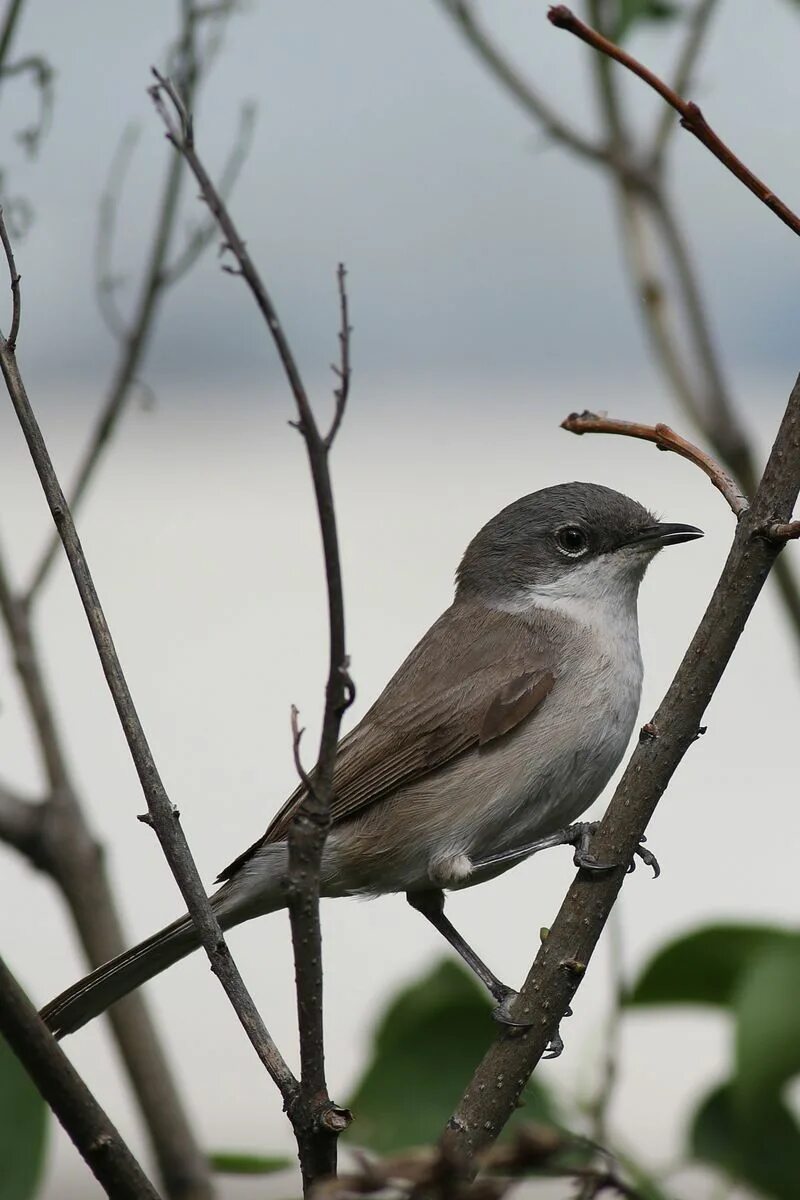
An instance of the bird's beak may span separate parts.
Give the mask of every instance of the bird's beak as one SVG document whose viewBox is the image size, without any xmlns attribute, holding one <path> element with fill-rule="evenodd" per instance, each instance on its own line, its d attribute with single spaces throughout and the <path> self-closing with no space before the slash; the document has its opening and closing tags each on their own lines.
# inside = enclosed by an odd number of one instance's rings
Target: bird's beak
<svg viewBox="0 0 800 1200">
<path fill-rule="evenodd" d="M 691 525 L 677 523 L 659 522 L 636 533 L 627 544 L 643 549 L 659 549 L 665 546 L 693 540 L 704 536 L 703 531 Z"/>
</svg>

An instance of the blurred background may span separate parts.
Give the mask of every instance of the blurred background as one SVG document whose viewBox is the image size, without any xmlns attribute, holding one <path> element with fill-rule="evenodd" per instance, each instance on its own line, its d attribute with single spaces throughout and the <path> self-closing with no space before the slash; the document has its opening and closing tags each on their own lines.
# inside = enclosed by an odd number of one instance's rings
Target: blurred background
<svg viewBox="0 0 800 1200">
<path fill-rule="evenodd" d="M 651 321 L 653 293 L 630 283 L 613 179 L 552 139 L 486 67 L 447 6 L 434 0 L 253 0 L 199 34 L 203 62 L 214 51 L 196 101 L 197 145 L 217 175 L 237 140 L 243 102 L 255 104 L 256 119 L 230 207 L 271 289 L 320 415 L 331 411 L 337 341 L 336 263 L 347 264 L 353 331 L 352 397 L 332 460 L 343 557 L 356 721 L 417 639 L 448 602 L 460 553 L 479 525 L 516 496 L 567 479 L 595 480 L 632 495 L 667 519 L 700 524 L 707 538 L 658 557 L 641 590 L 645 720 L 659 701 L 702 614 L 733 535 L 731 514 L 698 470 L 643 443 L 566 435 L 558 424 L 573 409 L 670 424 L 709 446 L 665 369 Z M 318 531 L 302 441 L 288 425 L 292 402 L 256 309 L 241 282 L 221 272 L 216 237 L 189 273 L 163 292 L 112 443 L 93 477 L 78 524 L 134 697 L 205 880 L 258 835 L 295 783 L 288 708 L 299 705 L 310 760 L 322 710 L 328 636 Z M 19 361 L 62 481 L 72 480 L 125 348 L 107 330 L 97 306 L 98 209 L 125 126 L 135 121 L 139 134 L 119 191 L 112 255 L 100 254 L 101 294 L 133 320 L 171 154 L 146 94 L 151 64 L 166 65 L 182 19 L 180 4 L 31 1 L 22 7 L 10 59 L 41 53 L 52 68 L 53 110 L 35 156 L 15 136 L 37 122 L 38 92 L 28 74 L 2 79 L 2 184 L 24 285 Z M 560 1102 L 576 1111 L 596 1094 L 619 965 L 630 981 L 665 942 L 710 922 L 796 924 L 798 629 L 771 580 L 708 712 L 708 731 L 683 762 L 653 821 L 650 840 L 664 871 L 656 883 L 642 870 L 627 880 L 619 910 L 617 967 L 604 939 L 567 1025 L 565 1054 L 538 1073 Z M 791 235 L 691 137 L 678 131 L 669 143 L 663 186 L 689 248 L 729 402 L 761 463 L 798 370 L 798 252 Z M 33 621 L 70 768 L 106 860 L 131 942 L 177 915 L 180 900 L 152 833 L 134 817 L 145 808 L 69 574 L 58 557 L 38 594 Z M 713 5 L 689 92 L 737 153 L 789 203 L 800 195 L 798 135 L 800 12 L 789 0 L 744 4 Z M 147 988 L 202 1147 L 290 1154 L 292 1138 L 275 1093 L 199 955 Z M 729 1072 L 736 1034 L 729 1012 L 696 1006 L 633 1010 L 625 1017 L 608 1120 L 617 1144 L 657 1171 L 683 1160 L 690 1112 Z M 369 1059 L 371 1030 L 390 997 L 442 957 L 435 932 L 399 898 L 323 903 L 329 1080 L 332 1096 L 347 1099 Z M 449 902 L 449 914 L 505 981 L 519 984 L 573 874 L 569 851 L 553 851 Z M 39 1005 L 86 970 L 73 927 L 54 884 L 13 850 L 0 845 L 0 952 Z M 548 24 L 540 0 L 494 0 L 473 10 L 503 55 L 587 138 L 605 138 L 590 50 Z M 0 406 L 0 536 L 12 587 L 25 589 L 49 536 L 49 517 L 9 404 Z M 234 931 L 230 943 L 273 1036 L 294 1062 L 296 1035 L 288 921 L 281 914 Z M 149 1162 L 145 1136 L 105 1021 L 67 1041 L 67 1051 L 133 1147 Z M 0 651 L 0 782 L 33 797 L 44 793 L 39 757 L 6 642 Z M 670 77 L 696 10 L 687 3 L 671 21 L 639 19 L 625 32 L 631 50 Z M 53 1127 L 40 1195 L 48 1200 L 101 1195 L 67 1138 Z M 633 138 L 649 138 L 662 106 L 637 80 L 620 78 L 617 98 Z M 687 1199 L 751 1194 L 693 1166 L 665 1193 Z M 173 262 L 206 216 L 186 183 L 169 241 Z M 674 335 L 687 352 L 702 422 L 709 370 L 686 334 L 678 280 Z M 221 1179 L 218 1193 L 233 1200 L 264 1194 L 263 1180 Z M 672 287 L 675 266 L 656 243 L 653 261 Z M 800 1095 L 789 1083 L 784 1098 L 796 1114 Z M 566 1182 L 536 1194 L 567 1195 Z"/>
</svg>

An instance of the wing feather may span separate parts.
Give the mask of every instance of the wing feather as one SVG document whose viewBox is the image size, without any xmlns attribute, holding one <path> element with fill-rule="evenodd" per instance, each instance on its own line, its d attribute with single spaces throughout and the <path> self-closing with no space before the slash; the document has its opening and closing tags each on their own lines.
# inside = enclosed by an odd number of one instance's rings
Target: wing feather
<svg viewBox="0 0 800 1200">
<path fill-rule="evenodd" d="M 334 772 L 331 814 L 333 824 L 346 819 L 391 793 L 430 774 L 473 746 L 481 747 L 506 735 L 535 712 L 555 685 L 554 648 L 542 628 L 535 630 L 520 617 L 462 601 L 449 608 L 420 641 L 356 728 L 341 741 Z M 218 879 L 229 879 L 262 845 L 282 840 L 306 791 L 302 785 L 286 800 L 263 836 L 224 870 Z"/>
</svg>

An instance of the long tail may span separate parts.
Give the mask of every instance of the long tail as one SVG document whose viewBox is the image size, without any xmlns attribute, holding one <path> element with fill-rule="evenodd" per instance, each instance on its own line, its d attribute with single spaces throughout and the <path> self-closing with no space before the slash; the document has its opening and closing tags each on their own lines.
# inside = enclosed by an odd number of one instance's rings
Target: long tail
<svg viewBox="0 0 800 1200">
<path fill-rule="evenodd" d="M 119 1000 L 199 947 L 200 941 L 195 927 L 188 916 L 184 916 L 117 957 L 104 964 L 60 994 L 41 1011 L 41 1017 L 56 1036 L 60 1038 L 77 1030 Z M 226 883 L 210 898 L 223 930 L 254 917 L 276 910 L 286 904 L 280 881 L 285 869 L 286 846 L 282 843 L 270 847 L 250 871 L 245 870 Z"/>
<path fill-rule="evenodd" d="M 200 944 L 196 929 L 188 917 L 182 917 L 131 949 L 104 964 L 60 994 L 41 1011 L 41 1017 L 58 1038 L 75 1031 L 120 999 L 197 948 Z"/>
</svg>

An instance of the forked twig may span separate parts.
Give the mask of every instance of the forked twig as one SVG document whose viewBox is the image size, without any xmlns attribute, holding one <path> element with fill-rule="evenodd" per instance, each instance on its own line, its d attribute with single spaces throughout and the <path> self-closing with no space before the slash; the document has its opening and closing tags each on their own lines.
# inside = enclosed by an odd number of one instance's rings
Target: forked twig
<svg viewBox="0 0 800 1200">
<path fill-rule="evenodd" d="M 336 520 L 329 466 L 329 454 L 344 413 L 350 383 L 349 322 L 344 267 L 338 269 L 341 359 L 334 417 L 327 436 L 320 432 L 294 353 L 270 295 L 225 204 L 196 150 L 192 114 L 170 79 L 154 70 L 156 83 L 149 91 L 169 140 L 194 174 L 202 196 L 221 231 L 223 251 L 233 256 L 235 265 L 222 268 L 245 281 L 266 323 L 294 399 L 298 420 L 293 423 L 305 441 L 317 506 L 324 553 L 330 637 L 329 663 L 322 731 L 316 765 L 309 777 L 300 764 L 297 716 L 293 715 L 293 749 L 305 793 L 288 828 L 289 863 L 287 897 L 294 950 L 301 1066 L 300 1093 L 289 1111 L 298 1145 L 301 1169 L 306 1191 L 316 1180 L 336 1173 L 336 1139 L 352 1118 L 350 1113 L 330 1100 L 325 1076 L 322 1001 L 323 984 L 319 914 L 320 868 L 329 825 L 333 775 L 341 719 L 353 696 L 345 644 L 344 606 Z"/>
</svg>

